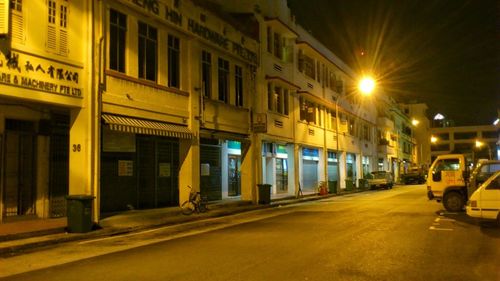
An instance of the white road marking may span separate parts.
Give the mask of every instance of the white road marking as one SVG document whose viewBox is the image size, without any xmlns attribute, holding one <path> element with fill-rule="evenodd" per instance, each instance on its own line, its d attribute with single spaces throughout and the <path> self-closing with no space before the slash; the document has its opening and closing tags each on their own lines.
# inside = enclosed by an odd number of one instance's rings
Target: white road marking
<svg viewBox="0 0 500 281">
<path fill-rule="evenodd" d="M 454 222 L 455 220 L 456 219 L 443 218 L 439 217 L 435 219 L 435 222 L 443 221 L 447 221 Z"/>
<path fill-rule="evenodd" d="M 429 229 L 430 230 L 446 231 L 453 231 L 453 229 L 447 228 L 437 228 L 433 226 L 430 226 Z"/>
</svg>

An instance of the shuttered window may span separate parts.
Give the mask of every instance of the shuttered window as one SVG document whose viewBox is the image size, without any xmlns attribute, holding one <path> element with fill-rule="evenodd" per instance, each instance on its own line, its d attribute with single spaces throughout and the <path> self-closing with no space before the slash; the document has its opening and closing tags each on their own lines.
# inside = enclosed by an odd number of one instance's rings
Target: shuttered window
<svg viewBox="0 0 500 281">
<path fill-rule="evenodd" d="M 68 27 L 69 5 L 67 0 L 47 0 L 47 17 L 48 21 L 47 32 L 47 37 L 46 48 L 51 52 L 64 56 L 68 56 Z"/>
</svg>

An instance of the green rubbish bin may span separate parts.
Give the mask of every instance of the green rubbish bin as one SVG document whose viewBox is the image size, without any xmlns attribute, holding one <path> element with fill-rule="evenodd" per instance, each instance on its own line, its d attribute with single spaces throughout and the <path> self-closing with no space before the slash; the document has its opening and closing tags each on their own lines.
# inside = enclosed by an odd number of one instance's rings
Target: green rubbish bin
<svg viewBox="0 0 500 281">
<path fill-rule="evenodd" d="M 271 186 L 271 184 L 258 184 L 258 203 L 261 204 L 270 204 Z"/>
<path fill-rule="evenodd" d="M 345 181 L 346 187 L 345 189 L 349 191 L 354 189 L 355 187 L 354 181 L 351 179 L 346 179 Z"/>
<path fill-rule="evenodd" d="M 66 196 L 67 202 L 67 212 L 68 228 L 68 232 L 73 233 L 83 233 L 91 231 L 93 226 L 92 217 L 92 200 L 96 197 L 89 195 L 70 195 Z"/>
<path fill-rule="evenodd" d="M 358 182 L 359 182 L 358 187 L 360 189 L 367 189 L 369 188 L 368 184 L 368 180 L 366 179 L 359 179 Z"/>
<path fill-rule="evenodd" d="M 328 181 L 328 185 L 329 193 L 332 194 L 336 194 L 337 192 L 337 181 Z"/>
</svg>

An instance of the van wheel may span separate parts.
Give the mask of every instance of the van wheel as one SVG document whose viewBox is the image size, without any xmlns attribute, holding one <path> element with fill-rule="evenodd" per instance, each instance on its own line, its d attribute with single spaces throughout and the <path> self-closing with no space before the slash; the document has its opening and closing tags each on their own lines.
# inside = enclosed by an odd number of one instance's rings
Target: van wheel
<svg viewBox="0 0 500 281">
<path fill-rule="evenodd" d="M 457 192 L 450 192 L 445 195 L 443 200 L 443 204 L 446 210 L 452 212 L 458 212 L 462 211 L 464 204 L 464 200 L 461 194 Z"/>
</svg>

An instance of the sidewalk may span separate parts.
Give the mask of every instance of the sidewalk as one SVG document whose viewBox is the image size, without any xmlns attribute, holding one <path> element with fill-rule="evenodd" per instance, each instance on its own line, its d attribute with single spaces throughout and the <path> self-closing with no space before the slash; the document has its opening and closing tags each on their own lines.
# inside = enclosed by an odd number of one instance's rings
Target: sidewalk
<svg viewBox="0 0 500 281">
<path fill-rule="evenodd" d="M 67 233 L 65 229 L 67 222 L 66 218 L 33 220 L 0 224 L 0 256 L 9 256 L 22 254 L 39 248 L 66 242 L 89 239 L 100 237 L 124 234 L 140 230 L 162 226 L 180 224 L 195 221 L 202 221 L 209 218 L 225 216 L 248 211 L 275 207 L 316 200 L 324 199 L 338 195 L 329 194 L 323 195 L 312 194 L 299 198 L 287 197 L 272 199 L 270 204 L 264 205 L 253 204 L 249 201 L 222 200 L 208 205 L 209 210 L 205 213 L 188 215 L 181 214 L 179 207 L 174 207 L 143 210 L 132 210 L 109 216 L 104 215 L 96 229 L 86 233 Z M 348 194 L 364 190 L 355 190 L 357 191 L 342 194 Z"/>
</svg>

